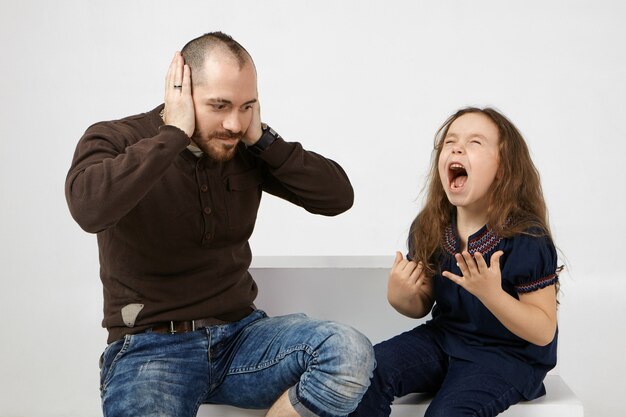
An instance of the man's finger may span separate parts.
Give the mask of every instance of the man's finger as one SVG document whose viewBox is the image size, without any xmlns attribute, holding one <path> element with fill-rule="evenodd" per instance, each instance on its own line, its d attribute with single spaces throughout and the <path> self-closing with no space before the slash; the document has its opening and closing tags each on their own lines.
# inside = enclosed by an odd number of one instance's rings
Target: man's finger
<svg viewBox="0 0 626 417">
<path fill-rule="evenodd" d="M 176 61 L 178 52 L 176 52 L 171 62 L 166 75 L 165 82 L 165 94 L 166 98 L 167 96 L 171 91 L 172 86 L 174 81 L 173 80 L 176 65 Z"/>
<path fill-rule="evenodd" d="M 173 84 L 169 87 L 174 88 L 178 88 L 178 86 L 182 86 L 183 78 L 183 60 L 182 55 L 178 52 L 177 52 L 175 60 L 175 66 L 174 71 Z"/>
<path fill-rule="evenodd" d="M 191 72 L 190 67 L 186 64 L 184 64 L 183 68 L 182 89 L 181 93 L 182 92 L 186 94 L 191 94 Z"/>
</svg>

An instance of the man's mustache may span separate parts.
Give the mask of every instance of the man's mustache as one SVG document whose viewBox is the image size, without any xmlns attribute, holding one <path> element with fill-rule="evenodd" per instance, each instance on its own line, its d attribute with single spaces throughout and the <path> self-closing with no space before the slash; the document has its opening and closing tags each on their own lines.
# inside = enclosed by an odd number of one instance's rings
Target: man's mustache
<svg viewBox="0 0 626 417">
<path fill-rule="evenodd" d="M 241 139 L 243 136 L 243 132 L 236 133 L 228 131 L 213 131 L 209 136 L 210 138 L 225 139 Z"/>
</svg>

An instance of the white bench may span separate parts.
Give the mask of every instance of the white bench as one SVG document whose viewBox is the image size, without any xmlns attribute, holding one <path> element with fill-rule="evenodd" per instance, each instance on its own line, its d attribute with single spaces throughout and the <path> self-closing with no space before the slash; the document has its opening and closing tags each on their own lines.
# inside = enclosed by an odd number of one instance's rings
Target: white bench
<svg viewBox="0 0 626 417">
<path fill-rule="evenodd" d="M 361 331 L 376 343 L 416 326 L 420 322 L 402 316 L 389 306 L 386 299 L 386 283 L 388 270 L 393 261 L 393 257 L 258 257 L 254 259 L 251 270 L 259 287 L 259 296 L 255 304 L 272 316 L 299 312 L 303 312 L 313 317 L 346 323 Z M 536 400 L 517 404 L 500 415 L 506 417 L 584 417 L 583 404 L 554 370 L 545 379 L 547 395 Z M 392 417 L 422 417 L 430 401 L 427 395 L 411 394 L 396 400 L 392 406 Z M 201 405 L 197 417 L 260 417 L 265 415 L 266 410 L 249 410 L 223 405 Z"/>
<path fill-rule="evenodd" d="M 583 407 L 581 402 L 559 376 L 553 374 L 547 376 L 545 383 L 548 394 L 536 400 L 519 403 L 505 411 L 501 416 L 510 417 L 583 417 Z M 392 417 L 416 417 L 423 416 L 430 401 L 429 397 L 418 394 L 411 394 L 396 400 L 392 406 Z M 225 405 L 202 405 L 197 417 L 263 417 L 267 410 L 247 410 Z"/>
</svg>

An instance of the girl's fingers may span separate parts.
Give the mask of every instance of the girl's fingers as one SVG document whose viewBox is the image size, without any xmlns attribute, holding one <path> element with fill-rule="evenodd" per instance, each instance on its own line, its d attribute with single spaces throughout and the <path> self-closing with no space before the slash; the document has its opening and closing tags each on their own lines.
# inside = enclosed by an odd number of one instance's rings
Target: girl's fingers
<svg viewBox="0 0 626 417">
<path fill-rule="evenodd" d="M 478 273 L 482 273 L 488 269 L 488 267 L 485 260 L 481 253 L 477 252 L 474 255 L 474 259 L 477 266 Z"/>
<path fill-rule="evenodd" d="M 463 251 L 462 255 L 464 260 L 465 260 L 466 266 L 470 274 L 473 274 L 478 273 L 476 262 L 472 256 L 468 251 Z"/>
<path fill-rule="evenodd" d="M 465 258 L 462 254 L 461 254 L 456 253 L 455 258 L 457 262 L 457 264 L 460 269 L 463 276 L 467 276 L 469 273 L 467 262 Z"/>
<path fill-rule="evenodd" d="M 461 280 L 462 282 L 463 277 L 461 277 L 448 271 L 445 271 L 441 273 L 443 276 L 459 285 L 461 285 Z"/>
<path fill-rule="evenodd" d="M 499 271 L 500 269 L 500 259 L 504 252 L 500 250 L 496 252 L 491 256 L 490 263 L 491 268 L 494 268 Z"/>
<path fill-rule="evenodd" d="M 395 268 L 403 259 L 403 257 L 401 253 L 402 252 L 396 251 L 394 262 L 392 266 L 392 268 Z"/>
<path fill-rule="evenodd" d="M 409 281 L 411 284 L 415 284 L 418 282 L 419 278 L 422 273 L 423 269 L 423 265 L 420 261 L 420 263 L 416 265 L 415 269 L 413 270 L 409 276 Z"/>
</svg>

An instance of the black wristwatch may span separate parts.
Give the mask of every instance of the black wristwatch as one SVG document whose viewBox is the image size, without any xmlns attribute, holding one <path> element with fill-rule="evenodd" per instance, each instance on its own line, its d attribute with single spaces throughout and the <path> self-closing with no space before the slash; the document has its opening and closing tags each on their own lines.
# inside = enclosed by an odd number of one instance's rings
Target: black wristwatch
<svg viewBox="0 0 626 417">
<path fill-rule="evenodd" d="M 270 146 L 275 140 L 280 138 L 280 135 L 265 123 L 262 123 L 262 134 L 259 140 L 253 145 L 248 147 L 249 150 L 256 155 L 259 155 L 263 152 L 270 147 Z"/>
</svg>

